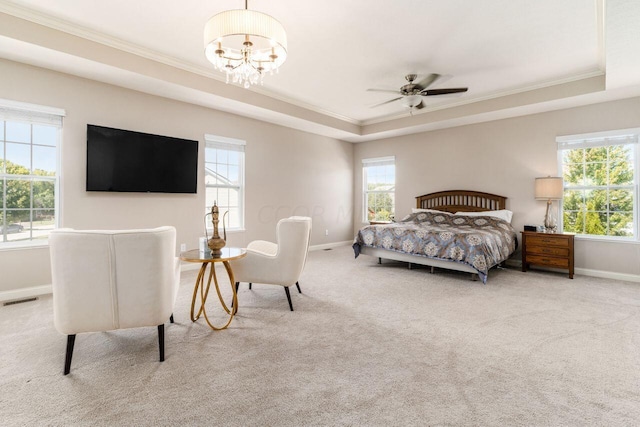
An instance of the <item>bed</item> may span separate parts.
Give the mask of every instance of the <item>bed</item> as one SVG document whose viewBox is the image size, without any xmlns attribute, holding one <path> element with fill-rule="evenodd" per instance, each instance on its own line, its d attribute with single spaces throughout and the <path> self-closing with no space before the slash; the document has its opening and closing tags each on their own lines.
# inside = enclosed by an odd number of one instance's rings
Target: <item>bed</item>
<svg viewBox="0 0 640 427">
<path fill-rule="evenodd" d="M 383 259 L 388 259 L 430 266 L 432 274 L 435 267 L 471 273 L 474 280 L 477 275 L 485 284 L 490 269 L 500 264 L 510 257 L 517 248 L 517 236 L 510 222 L 510 212 L 505 210 L 506 197 L 476 191 L 455 190 L 432 193 L 416 197 L 416 209 L 401 221 L 388 224 L 368 225 L 359 230 L 354 240 L 353 248 L 356 258 L 361 254 L 377 257 L 379 262 Z"/>
</svg>

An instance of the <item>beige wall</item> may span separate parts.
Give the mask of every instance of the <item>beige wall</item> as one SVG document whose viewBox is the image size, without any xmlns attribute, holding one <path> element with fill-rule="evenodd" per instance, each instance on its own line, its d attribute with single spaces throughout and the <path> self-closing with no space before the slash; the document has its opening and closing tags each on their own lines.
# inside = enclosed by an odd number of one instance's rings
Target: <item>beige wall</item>
<svg viewBox="0 0 640 427">
<path fill-rule="evenodd" d="M 533 181 L 534 177 L 557 174 L 555 136 L 636 127 L 640 121 L 640 97 L 619 101 L 352 145 L 348 143 L 192 105 L 0 59 L 0 98 L 66 109 L 62 155 L 62 226 L 78 228 L 126 228 L 174 225 L 178 230 L 178 242 L 194 248 L 202 231 L 202 213 L 204 205 L 202 158 L 205 133 L 246 140 L 246 231 L 229 235 L 229 245 L 243 246 L 253 239 L 274 239 L 276 220 L 293 214 L 313 216 L 312 245 L 352 240 L 353 232 L 362 224 L 361 158 L 395 155 L 397 168 L 397 217 L 408 213 L 417 195 L 448 189 L 474 189 L 508 196 L 508 208 L 514 211 L 514 226 L 519 232 L 524 224 L 540 224 L 546 204 L 533 200 Z M 85 184 L 86 123 L 199 140 L 201 157 L 198 195 L 86 193 Z M 0 292 L 51 283 L 47 248 L 0 250 Z M 640 245 L 580 240 L 576 241 L 576 267 L 625 274 L 640 275 Z"/>
<path fill-rule="evenodd" d="M 400 218 L 408 213 L 414 205 L 416 196 L 442 190 L 465 189 L 488 192 L 508 197 L 507 207 L 514 212 L 513 225 L 519 233 L 525 224 L 541 224 L 547 203 L 534 200 L 534 177 L 558 174 L 556 136 L 636 127 L 640 126 L 640 97 L 624 100 L 497 121 L 357 144 L 354 153 L 354 225 L 356 229 L 362 225 L 362 159 L 396 155 L 396 216 Z M 640 244 L 600 242 L 577 239 L 575 246 L 576 268 L 636 275 L 640 275 Z"/>
<path fill-rule="evenodd" d="M 307 215 L 313 218 L 312 246 L 352 239 L 353 161 L 353 146 L 348 143 L 205 108 L 0 59 L 0 98 L 66 109 L 63 131 L 61 187 L 61 226 L 83 229 L 94 228 L 116 229 L 174 225 L 177 229 L 177 244 L 186 243 L 188 248 L 195 248 L 199 237 L 203 234 L 203 218 L 205 202 L 203 179 L 204 133 L 246 140 L 246 194 L 245 231 L 228 235 L 229 245 L 244 246 L 253 239 L 275 239 L 276 220 L 292 215 Z M 201 141 L 198 195 L 188 195 L 85 192 L 86 143 L 86 127 L 87 123 Z M 50 269 L 47 248 L 0 251 L 0 292 L 50 283 Z"/>
</svg>

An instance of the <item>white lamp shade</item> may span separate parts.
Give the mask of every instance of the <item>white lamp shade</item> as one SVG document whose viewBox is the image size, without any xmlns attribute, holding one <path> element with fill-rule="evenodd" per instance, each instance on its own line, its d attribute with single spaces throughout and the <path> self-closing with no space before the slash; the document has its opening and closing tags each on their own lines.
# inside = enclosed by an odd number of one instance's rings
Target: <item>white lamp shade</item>
<svg viewBox="0 0 640 427">
<path fill-rule="evenodd" d="M 563 177 L 543 177 L 541 178 L 535 178 L 535 198 L 538 200 L 559 200 L 563 198 Z"/>
<path fill-rule="evenodd" d="M 272 47 L 277 55 L 276 67 L 280 65 L 285 61 L 287 52 L 287 39 L 285 30 L 281 23 L 274 18 L 258 11 L 243 9 L 226 11 L 213 16 L 206 22 L 204 33 L 204 41 L 207 57 L 215 59 L 214 51 L 216 42 L 221 42 L 227 51 L 226 55 L 241 57 L 240 51 L 246 35 L 250 36 L 253 47 L 254 60 L 269 61 Z"/>
</svg>

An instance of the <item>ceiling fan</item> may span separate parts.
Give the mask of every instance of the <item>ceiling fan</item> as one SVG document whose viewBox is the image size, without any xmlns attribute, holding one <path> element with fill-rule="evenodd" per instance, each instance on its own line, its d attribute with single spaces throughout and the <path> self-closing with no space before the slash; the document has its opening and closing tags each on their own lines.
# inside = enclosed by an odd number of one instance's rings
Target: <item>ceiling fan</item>
<svg viewBox="0 0 640 427">
<path fill-rule="evenodd" d="M 425 107 L 422 101 L 422 96 L 432 96 L 466 92 L 469 88 L 456 88 L 434 89 L 428 89 L 441 75 L 433 73 L 426 76 L 417 82 L 414 82 L 418 76 L 415 74 L 409 74 L 404 77 L 408 83 L 402 86 L 399 90 L 373 89 L 366 89 L 369 91 L 394 93 L 402 96 L 377 104 L 372 107 L 376 107 L 400 100 L 402 100 L 403 105 L 412 109 L 420 109 Z"/>
</svg>

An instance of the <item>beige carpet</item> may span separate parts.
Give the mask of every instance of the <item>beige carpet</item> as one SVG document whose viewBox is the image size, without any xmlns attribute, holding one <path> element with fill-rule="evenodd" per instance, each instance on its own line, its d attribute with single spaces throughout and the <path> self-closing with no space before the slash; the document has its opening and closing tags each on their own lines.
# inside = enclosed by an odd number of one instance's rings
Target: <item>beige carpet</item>
<svg viewBox="0 0 640 427">
<path fill-rule="evenodd" d="M 70 376 L 62 376 L 66 339 L 53 329 L 51 296 L 29 303 L 0 308 L 0 424 L 4 426 L 43 425 L 80 426 L 145 425 L 295 426 L 304 425 L 536 426 L 576 425 L 630 426 L 640 424 L 640 284 L 577 276 L 573 281 L 561 274 L 512 270 L 491 270 L 488 285 L 470 281 L 467 274 L 437 272 L 434 276 L 424 269 L 408 270 L 404 264 L 388 262 L 380 266 L 372 257 L 353 258 L 350 247 L 311 253 L 301 283 L 303 295 L 291 290 L 295 312 L 289 312 L 283 288 L 256 284 L 251 292 L 244 283 L 239 294 L 241 312 L 227 331 L 213 332 L 201 321 L 193 323 L 187 318 L 195 272 L 185 272 L 175 312 L 176 324 L 166 326 L 166 362 L 158 363 L 156 328 L 78 335 Z"/>
</svg>

